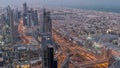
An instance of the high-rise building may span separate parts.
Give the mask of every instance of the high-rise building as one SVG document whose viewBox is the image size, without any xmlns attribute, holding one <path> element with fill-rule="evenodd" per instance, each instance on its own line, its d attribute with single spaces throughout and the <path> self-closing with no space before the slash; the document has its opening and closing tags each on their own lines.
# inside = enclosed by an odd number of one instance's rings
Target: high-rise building
<svg viewBox="0 0 120 68">
<path fill-rule="evenodd" d="M 10 39 L 11 43 L 11 44 L 15 44 L 16 41 L 15 38 L 16 37 L 15 34 L 16 36 L 15 32 L 14 28 L 15 30 L 14 25 L 14 18 L 13 11 L 10 7 L 9 5 L 7 10 L 8 14 L 7 12 L 8 16 L 8 20 L 10 28 L 10 33 L 11 41 Z"/>
<path fill-rule="evenodd" d="M 27 25 L 27 21 L 28 17 L 27 18 L 28 8 L 26 3 L 24 3 L 23 6 L 23 19 L 24 25 Z"/>
<path fill-rule="evenodd" d="M 24 25 L 27 25 L 27 21 L 28 17 L 27 18 L 27 13 L 23 13 L 23 19 Z"/>
<path fill-rule="evenodd" d="M 10 21 L 10 26 L 11 30 L 10 28 L 11 34 L 11 43 L 14 44 L 15 44 L 16 41 L 15 36 L 16 38 L 15 34 L 16 36 L 15 32 L 14 23 L 13 10 L 11 10 Z"/>
<path fill-rule="evenodd" d="M 51 21 L 50 12 L 46 12 L 46 9 L 44 9 L 43 12 L 43 19 L 42 17 L 43 20 L 41 24 L 41 30 L 42 42 L 41 40 L 42 44 L 42 68 L 54 68 L 54 51 L 52 43 L 51 39 L 52 41 L 52 26 Z"/>
<path fill-rule="evenodd" d="M 42 68 L 53 68 L 54 66 L 54 50 L 52 45 L 48 42 L 49 40 L 49 36 L 45 35 L 42 37 Z"/>
<path fill-rule="evenodd" d="M 41 30 L 42 28 L 42 33 L 47 33 L 51 35 L 52 35 L 52 22 L 50 21 L 52 21 L 50 16 L 50 12 L 46 12 L 46 9 L 44 9 L 43 12 L 43 21 L 41 25 L 42 26 Z"/>
<path fill-rule="evenodd" d="M 40 25 L 41 25 L 41 31 L 40 29 L 41 33 L 48 35 L 46 36 L 50 36 L 49 37 L 48 39 L 50 40 L 46 42 L 52 43 L 52 26 L 51 21 L 50 12 L 46 12 L 46 8 L 45 10 L 44 8 L 42 16 L 42 21 Z"/>
<path fill-rule="evenodd" d="M 29 9 L 27 16 L 28 20 L 27 18 L 27 24 L 30 28 L 31 27 L 33 22 L 32 21 L 32 15 L 30 10 Z"/>
<path fill-rule="evenodd" d="M 28 9 L 27 18 L 27 25 L 30 26 L 34 25 L 38 25 L 38 15 L 37 10 L 33 10 L 32 7 L 29 11 Z"/>
<path fill-rule="evenodd" d="M 47 45 L 48 47 L 47 39 L 48 37 L 44 35 L 42 35 L 42 68 L 48 68 L 48 54 Z"/>
<path fill-rule="evenodd" d="M 6 23 L 9 25 L 11 24 L 9 23 L 10 21 L 10 13 L 11 7 L 9 5 L 7 8 L 7 19 Z"/>
<path fill-rule="evenodd" d="M 54 51 L 53 46 L 48 46 L 48 65 L 49 67 L 47 68 L 54 68 Z"/>
<path fill-rule="evenodd" d="M 54 59 L 54 67 L 52 68 L 58 68 L 58 63 L 57 59 Z"/>
<path fill-rule="evenodd" d="M 24 3 L 23 5 L 23 9 L 24 13 L 27 13 L 28 11 L 27 3 Z"/>
<path fill-rule="evenodd" d="M 36 9 L 33 14 L 33 17 L 34 25 L 38 25 L 38 13 Z"/>
<path fill-rule="evenodd" d="M 15 53 L 16 57 L 15 58 L 19 60 L 17 61 L 26 61 L 28 59 L 27 48 L 23 46 L 18 46 L 14 48 Z"/>
<path fill-rule="evenodd" d="M 3 27 L 4 26 L 6 22 L 5 21 L 5 14 L 2 14 L 1 17 L 0 21 L 1 23 L 0 29 L 2 29 L 2 35 L 4 36 L 5 29 L 4 31 Z"/>
<path fill-rule="evenodd" d="M 15 16 L 15 21 L 18 23 L 21 18 L 21 13 L 22 12 L 18 11 L 18 9 L 16 9 Z"/>
</svg>

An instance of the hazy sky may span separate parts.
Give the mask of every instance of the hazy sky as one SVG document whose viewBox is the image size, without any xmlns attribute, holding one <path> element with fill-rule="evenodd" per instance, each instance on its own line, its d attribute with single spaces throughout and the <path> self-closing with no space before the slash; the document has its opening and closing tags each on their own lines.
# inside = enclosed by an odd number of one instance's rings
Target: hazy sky
<svg viewBox="0 0 120 68">
<path fill-rule="evenodd" d="M 54 6 L 105 6 L 109 7 L 112 6 L 119 7 L 120 5 L 120 0 L 0 0 L 0 7 L 4 7 L 8 5 L 17 6 L 22 6 L 22 3 L 27 2 L 29 6 L 36 5 L 38 6 L 39 5 L 47 6 L 45 5 Z"/>
</svg>

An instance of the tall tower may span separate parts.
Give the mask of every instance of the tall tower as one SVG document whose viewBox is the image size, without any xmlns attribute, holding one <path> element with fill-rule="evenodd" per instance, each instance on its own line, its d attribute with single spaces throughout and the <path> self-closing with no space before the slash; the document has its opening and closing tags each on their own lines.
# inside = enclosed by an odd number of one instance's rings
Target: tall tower
<svg viewBox="0 0 120 68">
<path fill-rule="evenodd" d="M 48 37 L 44 35 L 44 37 L 42 34 L 42 68 L 48 68 L 48 54 L 47 45 L 48 47 L 47 39 Z"/>
<path fill-rule="evenodd" d="M 34 18 L 33 16 L 34 25 L 38 25 L 38 14 L 36 9 L 34 12 L 34 16 L 33 14 Z"/>
<path fill-rule="evenodd" d="M 10 7 L 9 5 L 7 10 L 8 14 L 8 18 L 10 29 L 10 34 L 11 40 L 11 44 L 15 44 L 15 39 L 16 41 L 15 37 L 17 36 L 15 36 L 14 23 L 14 18 L 13 11 Z"/>
<path fill-rule="evenodd" d="M 5 23 L 5 14 L 2 14 L 1 17 L 0 21 L 1 23 L 0 28 L 2 31 L 3 41 L 5 38 L 5 31 L 4 27 Z"/>
<path fill-rule="evenodd" d="M 46 9 L 43 9 L 43 15 L 41 25 L 41 33 L 43 34 L 47 34 L 45 35 L 49 36 L 49 39 L 51 39 L 47 42 L 52 43 L 52 24 L 50 14 L 50 12 L 46 12 Z"/>
<path fill-rule="evenodd" d="M 11 7 L 9 5 L 7 8 L 7 19 L 6 23 L 9 25 L 11 24 L 9 23 L 10 21 L 10 13 Z"/>
<path fill-rule="evenodd" d="M 48 46 L 48 64 L 49 68 L 54 68 L 54 51 L 53 46 Z"/>
<path fill-rule="evenodd" d="M 52 27 L 50 15 L 50 12 L 46 12 L 46 9 L 44 9 L 43 12 L 43 22 L 41 24 L 41 28 L 42 42 L 42 68 L 53 68 L 54 66 L 54 50 L 51 42 L 52 36 L 52 31 L 51 27 Z"/>
<path fill-rule="evenodd" d="M 21 13 L 18 9 L 17 7 L 15 14 L 15 20 L 18 24 L 20 17 L 21 19 Z"/>
<path fill-rule="evenodd" d="M 51 35 L 52 35 L 52 21 L 50 16 L 50 12 L 46 12 L 46 9 L 43 9 L 43 21 L 41 26 L 43 26 L 42 29 L 42 33 L 47 33 Z"/>
<path fill-rule="evenodd" d="M 28 20 L 27 14 L 28 12 L 27 3 L 24 3 L 23 6 L 23 19 L 24 25 L 27 25 L 27 18 Z"/>
<path fill-rule="evenodd" d="M 42 68 L 53 68 L 54 66 L 54 50 L 52 45 L 47 41 L 49 41 L 48 37 L 49 39 L 49 36 L 45 35 L 43 36 L 42 37 Z"/>
<path fill-rule="evenodd" d="M 28 20 L 27 18 L 27 24 L 30 28 L 31 27 L 33 22 L 32 21 L 32 14 L 30 10 L 29 9 L 27 16 Z"/>
<path fill-rule="evenodd" d="M 54 67 L 52 68 L 58 68 L 58 63 L 56 57 L 54 60 Z"/>
<path fill-rule="evenodd" d="M 27 3 L 24 3 L 23 6 L 23 10 L 26 14 L 28 10 Z"/>
</svg>

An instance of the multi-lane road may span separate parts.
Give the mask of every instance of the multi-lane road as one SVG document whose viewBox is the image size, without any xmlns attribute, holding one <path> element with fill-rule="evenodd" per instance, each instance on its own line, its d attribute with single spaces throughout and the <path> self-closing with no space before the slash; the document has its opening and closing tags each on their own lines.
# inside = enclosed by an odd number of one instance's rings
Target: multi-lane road
<svg viewBox="0 0 120 68">
<path fill-rule="evenodd" d="M 107 62 L 106 64 L 107 60 L 101 58 L 101 60 L 99 60 L 99 57 L 95 55 L 90 52 L 89 52 L 85 49 L 84 48 L 79 46 L 79 45 L 72 43 L 74 42 L 69 41 L 63 37 L 61 36 L 63 35 L 61 35 L 57 32 L 54 30 L 53 31 L 53 37 L 56 42 L 60 45 L 60 48 L 64 54 L 67 54 L 69 55 L 69 53 L 67 53 L 67 49 L 70 49 L 72 54 L 74 55 L 77 54 L 84 56 L 86 60 L 81 63 L 83 64 L 78 63 L 80 62 L 75 63 L 77 62 L 72 62 L 73 64 L 73 66 L 79 66 L 80 68 L 80 64 L 82 66 L 86 65 L 97 66 L 100 68 L 107 68 L 107 64 L 108 66 Z M 62 58 L 57 61 L 63 61 L 63 59 Z M 74 58 L 72 55 L 71 59 Z M 63 64 L 61 62 L 58 64 Z M 67 55 L 65 55 L 62 57 L 66 56 Z"/>
</svg>

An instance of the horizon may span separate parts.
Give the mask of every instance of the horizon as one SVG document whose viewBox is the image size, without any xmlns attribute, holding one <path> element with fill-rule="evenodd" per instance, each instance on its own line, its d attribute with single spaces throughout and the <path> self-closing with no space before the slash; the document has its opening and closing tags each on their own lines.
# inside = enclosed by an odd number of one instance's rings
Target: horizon
<svg viewBox="0 0 120 68">
<path fill-rule="evenodd" d="M 111 0 L 90 0 L 92 1 L 84 0 L 76 0 L 72 1 L 74 0 L 68 0 L 70 1 L 66 0 L 67 1 L 61 0 L 34 0 L 36 1 L 30 0 L 20 0 L 22 1 L 16 0 L 0 0 L 0 8 L 3 8 L 8 6 L 9 5 L 14 8 L 20 8 L 20 10 L 23 6 L 21 5 L 26 2 L 29 8 L 30 6 L 31 8 L 38 7 L 55 7 L 70 8 L 75 8 L 79 9 L 92 10 L 109 12 L 120 13 L 120 7 L 119 9 L 120 3 L 119 5 L 120 1 L 118 0 L 115 1 Z"/>
<path fill-rule="evenodd" d="M 16 7 L 21 6 L 25 1 L 29 6 L 33 5 L 33 6 L 37 5 L 42 6 L 64 6 L 62 7 L 67 6 L 91 6 L 106 7 L 113 7 L 111 6 L 115 7 L 119 7 L 120 6 L 119 2 L 120 4 L 120 1 L 118 0 L 90 0 L 92 1 L 84 0 L 76 0 L 72 1 L 74 0 L 68 0 L 70 1 L 66 0 L 67 1 L 61 0 L 43 0 L 45 1 L 41 0 L 34 0 L 36 1 L 30 0 L 0 0 L 0 6 L 3 7 L 7 7 L 5 6 L 10 5 Z"/>
</svg>

